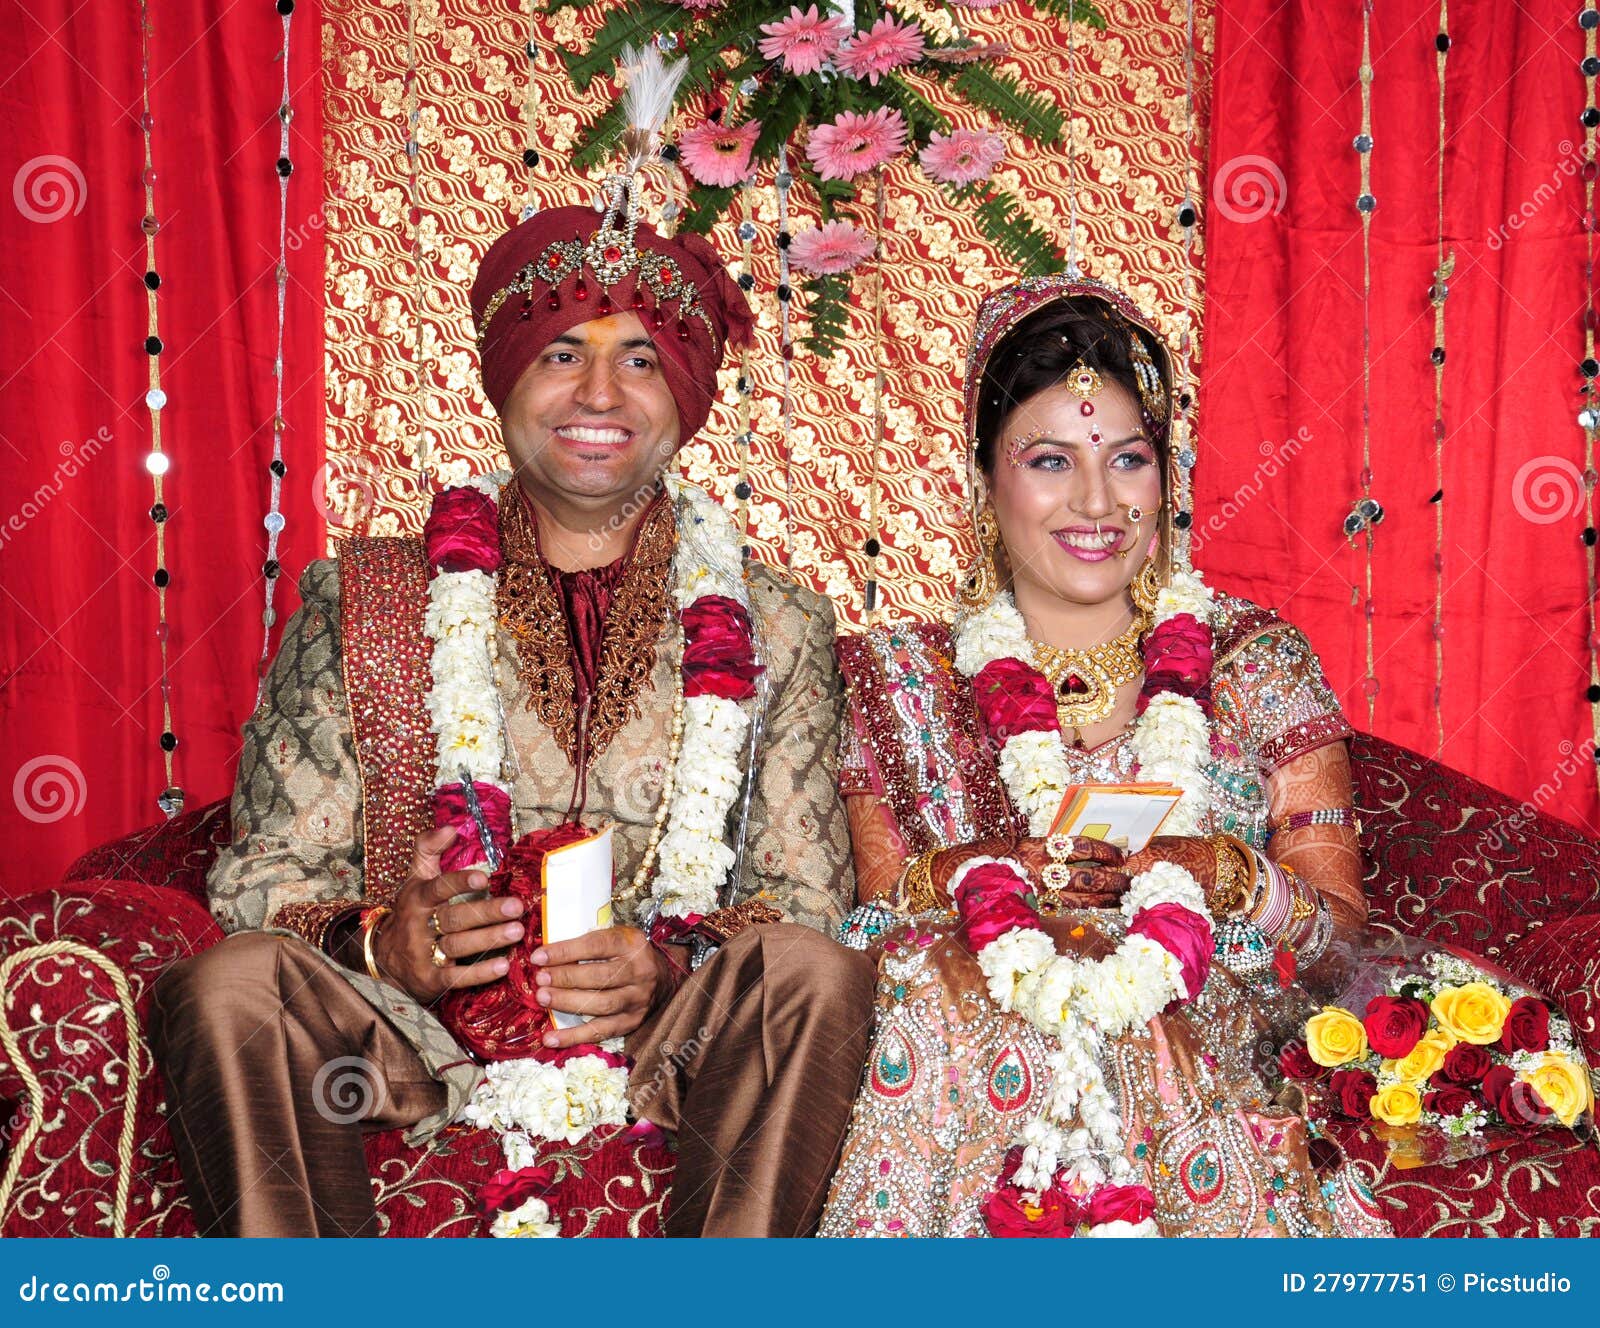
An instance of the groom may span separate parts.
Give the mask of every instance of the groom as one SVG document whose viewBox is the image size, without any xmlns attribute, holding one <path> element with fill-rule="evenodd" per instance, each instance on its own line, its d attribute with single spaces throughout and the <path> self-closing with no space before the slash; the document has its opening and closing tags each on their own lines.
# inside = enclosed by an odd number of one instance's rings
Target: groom
<svg viewBox="0 0 1600 1328">
<path fill-rule="evenodd" d="M 874 973 L 868 960 L 828 939 L 854 895 L 847 831 L 832 764 L 841 704 L 829 603 L 756 563 L 748 567 L 749 604 L 770 689 L 732 902 L 685 931 L 650 926 L 651 882 L 639 869 L 659 832 L 682 687 L 671 573 L 677 518 L 660 481 L 676 450 L 706 423 L 726 343 L 748 340 L 753 314 L 704 239 L 608 230 L 590 208 L 544 211 L 501 237 L 485 256 L 471 295 L 486 394 L 498 411 L 515 478 L 499 495 L 502 543 L 496 667 L 517 833 L 558 825 L 570 810 L 586 824 L 615 823 L 614 925 L 534 952 L 541 1005 L 594 1018 L 544 1038 L 550 1048 L 625 1036 L 634 1112 L 677 1135 L 679 1160 L 666 1228 L 671 1235 L 805 1235 L 820 1215 L 865 1055 Z M 209 875 L 210 905 L 230 937 L 165 973 L 151 1000 L 151 1039 L 170 1086 L 170 1125 L 201 1232 L 279 1236 L 376 1233 L 362 1131 L 405 1126 L 418 1144 L 457 1115 L 481 1074 L 436 1016 L 441 996 L 499 981 L 528 924 L 515 898 L 449 903 L 486 885 L 484 872 L 440 870 L 455 832 L 430 829 L 427 806 L 435 771 L 428 715 L 427 564 L 417 539 L 349 540 L 338 558 L 308 567 L 261 705 L 248 722 L 232 809 L 235 838 Z M 330 1110 L 329 1076 L 353 1064 L 367 1077 L 355 1099 Z M 737 800 L 724 843 L 734 849 L 741 815 Z"/>
</svg>

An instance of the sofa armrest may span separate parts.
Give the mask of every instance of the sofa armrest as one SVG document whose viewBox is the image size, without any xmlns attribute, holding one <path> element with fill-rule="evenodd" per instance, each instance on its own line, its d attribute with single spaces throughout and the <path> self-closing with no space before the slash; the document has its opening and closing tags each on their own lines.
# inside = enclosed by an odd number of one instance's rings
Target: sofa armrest
<svg viewBox="0 0 1600 1328">
<path fill-rule="evenodd" d="M 1600 913 L 1580 913 L 1544 924 L 1509 947 L 1504 962 L 1513 975 L 1550 998 L 1564 1011 L 1589 1055 L 1591 1066 L 1600 1066 Z"/>
<path fill-rule="evenodd" d="M 141 1029 L 150 986 L 169 965 L 218 941 L 222 933 L 206 910 L 185 893 L 122 881 L 82 881 L 0 902 L 0 1100 L 18 1101 L 16 1121 L 0 1173 L 0 1236 L 179 1234 L 188 1221 L 164 1120 L 161 1084 Z"/>
</svg>

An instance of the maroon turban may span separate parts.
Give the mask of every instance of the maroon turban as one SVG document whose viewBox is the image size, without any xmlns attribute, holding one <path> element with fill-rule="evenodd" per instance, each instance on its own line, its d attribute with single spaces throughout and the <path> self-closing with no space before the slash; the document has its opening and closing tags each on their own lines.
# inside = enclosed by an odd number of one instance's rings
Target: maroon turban
<svg viewBox="0 0 1600 1328">
<path fill-rule="evenodd" d="M 541 211 L 506 233 L 492 245 L 480 264 L 471 297 L 486 395 L 498 412 L 525 370 L 554 338 L 582 323 L 620 312 L 636 312 L 652 337 L 679 414 L 681 443 L 693 438 L 709 416 L 725 345 L 750 343 L 755 316 L 710 243 L 688 232 L 668 240 L 640 222 L 632 243 L 642 261 L 633 261 L 623 223 L 604 237 L 598 254 L 580 254 L 601 229 L 603 215 L 588 207 L 570 206 Z M 594 260 L 613 278 L 607 285 Z"/>
</svg>

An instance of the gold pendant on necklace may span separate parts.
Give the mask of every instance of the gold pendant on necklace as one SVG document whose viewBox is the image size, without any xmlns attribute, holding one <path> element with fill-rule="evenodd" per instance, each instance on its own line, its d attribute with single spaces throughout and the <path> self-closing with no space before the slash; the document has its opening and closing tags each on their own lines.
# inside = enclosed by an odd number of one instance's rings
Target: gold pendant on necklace
<svg viewBox="0 0 1600 1328">
<path fill-rule="evenodd" d="M 1058 715 L 1063 730 L 1081 728 L 1108 719 L 1115 710 L 1118 688 L 1141 677 L 1143 661 L 1139 646 L 1146 620 L 1140 614 L 1123 634 L 1110 641 L 1086 650 L 1068 650 L 1041 643 L 1034 644 L 1039 669 L 1051 684 L 1056 696 Z"/>
</svg>

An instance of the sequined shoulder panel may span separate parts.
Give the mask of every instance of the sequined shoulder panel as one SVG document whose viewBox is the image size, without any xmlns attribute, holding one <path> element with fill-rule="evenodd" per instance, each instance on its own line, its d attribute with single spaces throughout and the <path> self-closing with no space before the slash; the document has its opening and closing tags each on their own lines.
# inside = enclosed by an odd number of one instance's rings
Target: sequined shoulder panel
<svg viewBox="0 0 1600 1328">
<path fill-rule="evenodd" d="M 409 871 L 415 837 L 429 826 L 429 799 L 433 766 L 426 698 L 431 679 L 430 646 L 423 627 L 427 596 L 427 570 L 421 540 L 414 537 L 376 537 L 345 540 L 338 548 L 343 676 L 361 779 L 367 897 L 384 899 L 400 887 Z"/>
<path fill-rule="evenodd" d="M 899 830 L 913 853 L 1019 830 L 987 743 L 983 738 L 969 683 L 955 671 L 950 628 L 937 622 L 880 627 L 838 640 L 834 649 L 850 692 L 853 712 L 885 784 L 885 794 Z"/>
</svg>

